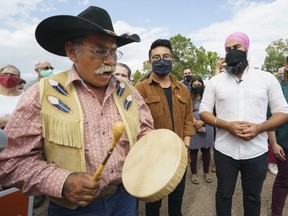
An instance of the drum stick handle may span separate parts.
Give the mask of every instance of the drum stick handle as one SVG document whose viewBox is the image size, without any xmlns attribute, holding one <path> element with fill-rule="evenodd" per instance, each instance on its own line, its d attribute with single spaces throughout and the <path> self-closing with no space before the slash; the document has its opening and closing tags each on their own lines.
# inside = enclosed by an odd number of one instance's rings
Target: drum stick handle
<svg viewBox="0 0 288 216">
<path fill-rule="evenodd" d="M 96 181 L 97 181 L 97 180 L 102 172 L 104 168 L 104 166 L 102 163 L 97 169 L 93 176 L 93 180 Z"/>
<path fill-rule="evenodd" d="M 116 145 L 120 138 L 123 134 L 125 130 L 125 125 L 121 122 L 116 122 L 113 128 L 113 140 L 110 148 L 107 152 L 107 154 L 101 165 L 99 166 L 93 176 L 93 180 L 96 181 L 98 181 L 97 180 L 101 174 L 105 166 L 113 151 Z"/>
</svg>

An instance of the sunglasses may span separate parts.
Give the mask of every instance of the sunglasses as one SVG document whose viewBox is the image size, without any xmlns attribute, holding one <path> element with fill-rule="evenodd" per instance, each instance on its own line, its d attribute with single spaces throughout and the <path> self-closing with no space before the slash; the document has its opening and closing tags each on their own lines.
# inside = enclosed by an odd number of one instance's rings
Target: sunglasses
<svg viewBox="0 0 288 216">
<path fill-rule="evenodd" d="M 49 70 L 49 69 L 53 70 L 55 68 L 51 66 L 45 66 L 47 67 L 39 68 L 40 69 L 45 70 Z"/>
</svg>

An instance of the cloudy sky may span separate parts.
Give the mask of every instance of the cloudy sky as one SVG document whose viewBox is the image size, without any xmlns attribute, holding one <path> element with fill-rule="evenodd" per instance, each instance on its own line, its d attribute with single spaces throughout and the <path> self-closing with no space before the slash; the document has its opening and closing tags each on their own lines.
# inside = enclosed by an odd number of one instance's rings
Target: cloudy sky
<svg viewBox="0 0 288 216">
<path fill-rule="evenodd" d="M 196 0 L 159 1 L 151 0 L 140 1 L 134 0 L 0 0 L 0 66 L 7 64 L 12 64 L 18 67 L 22 73 L 24 79 L 29 80 L 36 78 L 34 67 L 35 62 L 40 59 L 48 59 L 55 68 L 55 72 L 63 71 L 71 67 L 71 62 L 67 58 L 54 55 L 47 52 L 38 45 L 34 35 L 36 26 L 45 18 L 56 15 L 77 15 L 91 5 L 103 7 L 108 11 L 112 19 L 116 33 L 121 34 L 127 32 L 140 34 L 142 42 L 119 48 L 125 54 L 120 61 L 128 64 L 132 70 L 142 69 L 142 64 L 147 58 L 149 47 L 154 40 L 160 38 L 169 38 L 179 34 L 190 38 L 197 47 L 203 46 L 206 50 L 215 51 L 221 56 L 225 56 L 223 44 L 226 37 L 234 31 L 243 31 L 249 36 L 251 41 L 249 53 L 250 64 L 255 67 L 261 67 L 266 56 L 265 49 L 272 41 L 282 38 L 288 38 L 288 20 L 286 16 L 287 10 L 287 0 Z"/>
</svg>

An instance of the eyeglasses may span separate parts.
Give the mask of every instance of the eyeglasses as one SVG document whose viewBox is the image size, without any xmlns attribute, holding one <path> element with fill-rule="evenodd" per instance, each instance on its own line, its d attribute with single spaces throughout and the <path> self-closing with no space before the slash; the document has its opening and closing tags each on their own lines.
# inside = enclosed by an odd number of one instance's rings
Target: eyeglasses
<svg viewBox="0 0 288 216">
<path fill-rule="evenodd" d="M 46 66 L 46 67 L 39 68 L 39 69 L 44 70 L 50 70 L 48 69 L 54 70 L 54 67 L 50 66 Z"/>
<path fill-rule="evenodd" d="M 123 53 L 117 50 L 101 49 L 97 48 L 93 48 L 93 49 L 84 44 L 80 42 L 78 43 L 80 44 L 88 49 L 89 49 L 89 50 L 96 58 L 103 59 L 107 57 L 108 56 L 112 57 L 114 61 L 115 60 L 120 60 L 123 55 Z"/>
<path fill-rule="evenodd" d="M 157 55 L 152 56 L 151 58 L 153 62 L 159 62 L 161 60 L 161 56 L 157 54 Z M 163 58 L 164 61 L 171 61 L 172 60 L 172 56 L 169 54 L 164 54 L 162 58 Z"/>
</svg>

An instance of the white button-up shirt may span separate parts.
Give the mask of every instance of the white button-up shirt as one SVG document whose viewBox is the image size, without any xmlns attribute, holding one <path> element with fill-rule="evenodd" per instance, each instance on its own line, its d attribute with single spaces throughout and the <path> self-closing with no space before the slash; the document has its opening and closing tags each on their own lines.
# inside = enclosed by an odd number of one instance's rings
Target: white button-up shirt
<svg viewBox="0 0 288 216">
<path fill-rule="evenodd" d="M 278 81 L 271 73 L 258 70 L 247 67 L 243 74 L 242 78 L 240 82 L 236 77 L 226 72 L 221 73 L 213 77 L 207 82 L 200 107 L 200 112 L 206 112 L 213 113 L 214 104 L 218 118 L 225 120 L 229 122 L 234 121 L 245 121 L 258 124 L 266 121 L 267 108 L 269 104 L 272 113 L 282 112 L 288 114 L 288 105 L 283 95 L 281 87 Z M 232 135 L 227 131 L 218 127 L 217 129 L 215 144 L 215 149 L 226 155 L 238 160 L 241 159 L 248 159 L 257 157 L 268 151 L 267 139 L 267 135 L 265 132 L 257 135 L 253 140 L 245 141 Z"/>
</svg>

